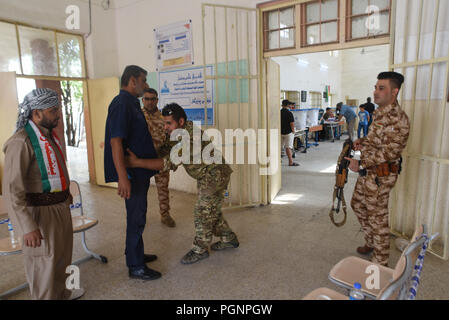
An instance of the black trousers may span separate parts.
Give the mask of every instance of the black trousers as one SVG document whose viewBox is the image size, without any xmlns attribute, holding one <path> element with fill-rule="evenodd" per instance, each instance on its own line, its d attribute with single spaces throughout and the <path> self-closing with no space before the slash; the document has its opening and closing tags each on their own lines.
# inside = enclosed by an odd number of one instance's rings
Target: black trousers
<svg viewBox="0 0 449 320">
<path fill-rule="evenodd" d="M 144 245 L 142 235 L 146 224 L 147 204 L 147 195 L 150 184 L 150 179 L 131 179 L 131 195 L 129 199 L 125 201 L 127 213 L 126 244 L 125 254 L 126 256 L 126 264 L 131 271 L 142 269 L 144 266 Z"/>
</svg>

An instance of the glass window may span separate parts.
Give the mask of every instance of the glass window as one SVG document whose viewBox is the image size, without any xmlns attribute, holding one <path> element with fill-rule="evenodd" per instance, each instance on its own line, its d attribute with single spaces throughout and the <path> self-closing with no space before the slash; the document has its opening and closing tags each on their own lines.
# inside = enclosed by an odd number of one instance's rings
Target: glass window
<svg viewBox="0 0 449 320">
<path fill-rule="evenodd" d="M 390 12 L 391 0 L 348 0 L 349 8 L 351 8 L 348 18 L 348 23 L 346 27 L 346 35 L 347 41 L 372 37 L 389 35 L 390 30 Z"/>
<path fill-rule="evenodd" d="M 320 4 L 319 2 L 317 3 L 312 3 L 307 5 L 306 10 L 307 20 L 306 18 L 307 23 L 316 23 L 320 21 Z"/>
<path fill-rule="evenodd" d="M 19 36 L 21 49 L 23 70 L 24 74 L 29 75 L 37 75 L 58 76 L 57 56 L 55 47 L 55 32 L 51 31 L 43 30 L 21 26 L 19 26 Z"/>
<path fill-rule="evenodd" d="M 17 42 L 15 25 L 8 23 L 0 22 L 0 46 L 1 50 L 0 59 L 0 72 L 12 72 L 14 71 L 19 74 L 21 73 L 19 55 L 18 47 Z"/>
<path fill-rule="evenodd" d="M 369 5 L 369 0 L 355 0 L 357 1 L 352 1 L 352 14 L 355 15 L 361 14 L 365 14 L 367 9 Z"/>
<path fill-rule="evenodd" d="M 326 23 L 321 25 L 321 38 L 322 42 L 326 43 L 329 42 L 336 42 L 338 39 L 337 35 L 338 33 L 338 27 L 337 22 L 329 22 L 331 23 Z"/>
<path fill-rule="evenodd" d="M 264 51 L 290 48 L 295 48 L 295 7 L 288 7 L 275 10 L 264 13 Z"/>
<path fill-rule="evenodd" d="M 82 48 L 82 41 L 81 37 L 67 34 L 57 33 L 57 38 L 59 59 L 60 71 L 60 76 L 65 77 L 83 77 L 83 68 L 81 58 L 83 49 Z"/>
<path fill-rule="evenodd" d="M 285 30 L 280 30 L 280 48 L 289 48 L 294 46 L 294 29 L 283 29 Z"/>
<path fill-rule="evenodd" d="M 320 25 L 312 25 L 307 28 L 307 43 L 308 45 L 312 45 L 316 44 L 320 42 Z"/>
<path fill-rule="evenodd" d="M 294 26 L 294 12 L 293 8 L 287 8 L 289 9 L 280 10 L 279 14 L 280 22 L 280 26 L 281 28 L 290 27 Z"/>
<path fill-rule="evenodd" d="M 268 15 L 268 26 L 270 30 L 274 29 L 278 29 L 279 25 L 279 12 L 277 11 L 273 11 L 275 12 L 269 12 Z"/>
<path fill-rule="evenodd" d="M 324 1 L 325 0 L 322 1 L 321 16 L 321 20 L 325 21 L 338 19 L 338 9 L 339 11 L 338 5 L 338 1 L 334 0 L 328 0 Z"/>
<path fill-rule="evenodd" d="M 318 0 L 316 1 L 307 3 L 303 3 L 301 9 L 305 13 L 302 17 L 302 28 L 303 32 L 306 36 L 302 39 L 302 46 L 314 45 L 328 43 L 338 42 L 339 40 L 338 28 L 339 20 L 339 8 L 340 0 Z"/>
</svg>

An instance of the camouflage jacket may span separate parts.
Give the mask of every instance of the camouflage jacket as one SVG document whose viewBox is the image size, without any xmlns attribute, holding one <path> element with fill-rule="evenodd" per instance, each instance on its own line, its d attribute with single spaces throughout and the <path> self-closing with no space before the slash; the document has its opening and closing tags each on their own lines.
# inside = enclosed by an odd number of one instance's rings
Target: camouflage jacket
<svg viewBox="0 0 449 320">
<path fill-rule="evenodd" d="M 203 131 L 197 128 L 201 135 L 195 136 L 193 132 L 194 126 L 191 121 L 186 121 L 184 128 L 190 136 L 190 160 L 189 164 L 184 163 L 174 164 L 170 158 L 171 149 L 180 142 L 167 140 L 165 144 L 160 149 L 160 153 L 164 160 L 164 168 L 160 171 L 176 170 L 178 166 L 182 164 L 189 175 L 193 178 L 199 180 L 204 178 L 207 176 L 216 176 L 218 172 L 222 175 L 230 175 L 233 171 L 228 164 L 226 164 L 224 159 L 220 154 L 221 160 L 221 164 L 212 163 L 210 164 L 204 163 L 202 157 L 203 150 L 207 147 L 209 148 L 205 151 L 212 156 L 218 151 L 211 146 L 208 145 L 212 143 L 208 138 L 207 141 L 202 141 Z M 181 147 L 178 152 L 179 157 L 183 156 Z M 194 142 L 201 146 L 201 148 L 194 148 Z M 197 163 L 193 163 L 195 159 Z"/>
<path fill-rule="evenodd" d="M 409 134 L 410 126 L 408 117 L 397 102 L 391 105 L 380 107 L 373 112 L 373 122 L 369 129 L 368 135 L 361 139 L 361 167 L 367 168 L 387 162 L 393 162 L 399 160 L 401 154 L 406 146 Z"/>
<path fill-rule="evenodd" d="M 164 123 L 162 115 L 160 111 L 158 110 L 153 113 L 149 112 L 144 108 L 142 108 L 143 113 L 144 113 L 153 142 L 155 149 L 159 156 L 160 156 L 159 150 L 164 144 L 168 138 L 164 128 Z"/>
</svg>

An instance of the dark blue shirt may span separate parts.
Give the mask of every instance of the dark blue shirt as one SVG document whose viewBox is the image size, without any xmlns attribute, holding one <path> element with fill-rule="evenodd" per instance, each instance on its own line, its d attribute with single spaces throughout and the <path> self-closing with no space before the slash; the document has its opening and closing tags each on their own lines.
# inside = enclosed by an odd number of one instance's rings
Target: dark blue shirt
<svg viewBox="0 0 449 320">
<path fill-rule="evenodd" d="M 155 150 L 145 117 L 140 107 L 139 100 L 128 92 L 122 89 L 117 97 L 114 98 L 109 107 L 106 123 L 105 138 L 104 160 L 105 182 L 118 182 L 118 175 L 113 161 L 111 143 L 111 138 L 122 137 L 123 146 L 126 155 L 126 149 L 128 148 L 140 158 L 157 158 L 157 154 Z M 140 168 L 127 168 L 128 176 L 132 179 L 148 179 L 158 172 Z"/>
</svg>

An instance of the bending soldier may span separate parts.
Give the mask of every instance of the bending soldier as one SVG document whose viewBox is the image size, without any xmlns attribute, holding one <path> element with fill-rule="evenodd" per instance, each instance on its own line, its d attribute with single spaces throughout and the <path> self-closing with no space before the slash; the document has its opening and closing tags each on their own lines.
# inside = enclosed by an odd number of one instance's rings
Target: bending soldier
<svg viewBox="0 0 449 320">
<path fill-rule="evenodd" d="M 195 137 L 193 133 L 194 127 L 192 121 L 188 121 L 184 109 L 175 103 L 163 107 L 162 114 L 164 116 L 165 128 L 169 135 L 176 129 L 185 129 L 189 135 L 190 143 L 190 148 L 193 152 L 189 155 L 190 163 L 182 163 L 186 171 L 191 177 L 197 180 L 198 192 L 198 199 L 194 211 L 195 237 L 192 249 L 182 258 L 181 263 L 186 264 L 194 263 L 209 256 L 208 249 L 214 235 L 220 238 L 221 240 L 211 245 L 211 250 L 223 250 L 229 248 L 237 248 L 239 244 L 237 237 L 223 218 L 221 208 L 224 198 L 224 194 L 230 179 L 232 171 L 229 165 L 225 163 L 222 157 L 222 164 L 211 163 L 207 164 L 202 162 L 198 163 L 194 163 L 197 155 L 201 156 L 205 148 L 212 142 L 210 141 L 200 141 L 201 149 L 196 151 L 200 154 L 195 154 L 194 141 Z M 139 159 L 131 151 L 128 160 L 128 166 L 162 171 L 175 170 L 181 163 L 175 164 L 170 158 L 170 151 L 179 141 L 168 141 L 161 147 L 160 152 L 161 159 Z"/>
</svg>

